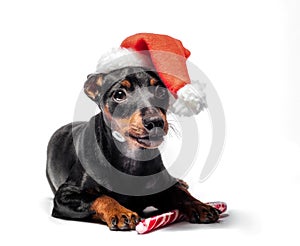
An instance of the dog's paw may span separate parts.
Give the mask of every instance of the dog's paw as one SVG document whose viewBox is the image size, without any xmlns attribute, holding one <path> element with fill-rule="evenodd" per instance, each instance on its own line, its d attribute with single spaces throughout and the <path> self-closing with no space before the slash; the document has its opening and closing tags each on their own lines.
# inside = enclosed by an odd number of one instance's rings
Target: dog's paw
<svg viewBox="0 0 300 246">
<path fill-rule="evenodd" d="M 140 218 L 138 214 L 126 208 L 120 204 L 115 200 L 109 196 L 103 195 L 95 200 L 91 206 L 91 210 L 95 212 L 94 217 L 95 220 L 100 220 L 106 223 L 110 230 L 120 230 L 125 231 L 130 230 L 134 230 L 136 225 L 140 222 Z"/>
<path fill-rule="evenodd" d="M 185 219 L 191 223 L 213 223 L 218 221 L 219 217 L 220 211 L 214 208 L 199 201 L 195 200 L 196 201 L 185 202 L 181 212 L 185 215 Z"/>
<path fill-rule="evenodd" d="M 137 224 L 139 223 L 140 219 L 140 218 L 137 213 L 133 212 L 129 210 L 125 209 L 124 211 L 118 211 L 114 213 L 113 213 L 107 218 L 106 222 L 110 230 L 120 230 L 124 231 L 129 230 L 134 230 Z"/>
</svg>

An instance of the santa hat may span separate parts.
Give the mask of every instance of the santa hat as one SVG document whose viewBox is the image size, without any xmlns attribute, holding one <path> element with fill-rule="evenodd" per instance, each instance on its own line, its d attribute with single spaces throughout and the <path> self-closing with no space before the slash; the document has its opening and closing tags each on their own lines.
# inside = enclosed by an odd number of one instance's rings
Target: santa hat
<svg viewBox="0 0 300 246">
<path fill-rule="evenodd" d="M 196 84 L 191 84 L 191 82 L 186 64 L 186 60 L 190 55 L 190 51 L 183 46 L 181 41 L 166 35 L 147 33 L 138 33 L 127 38 L 121 43 L 120 48 L 115 49 L 101 57 L 98 63 L 96 73 L 107 73 L 116 69 L 129 66 L 139 66 L 155 70 L 158 74 L 164 84 L 174 96 L 176 100 L 171 107 L 171 111 L 179 115 L 190 116 L 190 115 L 199 113 L 206 105 L 206 100 L 205 95 L 203 92 L 203 87 Z"/>
</svg>

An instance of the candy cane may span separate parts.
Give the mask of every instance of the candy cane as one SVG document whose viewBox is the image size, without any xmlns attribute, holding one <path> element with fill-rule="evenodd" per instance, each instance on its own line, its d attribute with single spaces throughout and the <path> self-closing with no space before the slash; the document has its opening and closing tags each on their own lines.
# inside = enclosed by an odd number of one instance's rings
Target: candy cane
<svg viewBox="0 0 300 246">
<path fill-rule="evenodd" d="M 165 226 L 174 223 L 175 221 L 179 221 L 183 219 L 183 216 L 180 214 L 178 210 L 174 210 L 169 212 L 141 220 L 137 226 L 136 227 L 136 231 L 140 234 L 144 234 L 154 230 Z M 226 203 L 222 202 L 209 202 L 205 204 L 212 206 L 220 211 L 220 213 L 224 213 L 227 209 L 227 207 Z"/>
</svg>

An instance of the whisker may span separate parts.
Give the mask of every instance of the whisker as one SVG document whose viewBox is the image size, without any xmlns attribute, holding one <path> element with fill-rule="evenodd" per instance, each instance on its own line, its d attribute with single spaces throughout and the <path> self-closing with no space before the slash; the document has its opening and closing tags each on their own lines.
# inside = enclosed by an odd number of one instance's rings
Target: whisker
<svg viewBox="0 0 300 246">
<path fill-rule="evenodd" d="M 181 138 L 182 136 L 181 137 L 181 132 L 177 129 L 175 125 L 169 122 L 169 129 L 172 131 L 169 132 L 170 136 L 174 136 L 171 134 L 174 133 L 174 134 L 177 138 Z"/>
</svg>

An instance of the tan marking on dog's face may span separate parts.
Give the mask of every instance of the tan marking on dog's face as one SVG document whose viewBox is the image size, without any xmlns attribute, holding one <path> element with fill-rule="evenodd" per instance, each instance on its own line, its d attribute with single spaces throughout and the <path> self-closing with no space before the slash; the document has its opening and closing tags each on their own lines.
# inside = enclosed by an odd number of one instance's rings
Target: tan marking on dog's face
<svg viewBox="0 0 300 246">
<path fill-rule="evenodd" d="M 139 147 L 138 143 L 132 139 L 129 135 L 131 131 L 136 133 L 137 134 L 143 134 L 144 132 L 142 121 L 141 117 L 137 116 L 141 113 L 137 112 L 136 112 L 128 118 L 114 118 L 110 113 L 108 105 L 104 105 L 103 113 L 105 117 L 105 119 L 109 121 L 108 123 L 111 129 L 111 131 L 116 131 L 120 133 L 126 140 L 128 144 L 130 149 L 134 149 Z"/>
<path fill-rule="evenodd" d="M 121 83 L 121 85 L 128 89 L 132 88 L 131 87 L 131 83 L 127 80 L 123 80 Z"/>
<path fill-rule="evenodd" d="M 111 122 L 112 129 L 118 131 L 123 136 L 124 136 L 128 144 L 128 148 L 133 149 L 140 148 L 141 146 L 136 140 L 131 137 L 132 135 L 137 136 L 142 136 L 146 134 L 147 134 L 142 122 L 142 118 L 140 113 L 141 112 L 137 111 L 136 112 L 132 114 L 129 118 L 122 118 L 112 119 Z"/>
<path fill-rule="evenodd" d="M 112 131 L 116 131 L 118 132 L 125 138 L 129 148 L 133 150 L 133 149 L 140 148 L 157 148 L 161 143 L 162 142 L 152 143 L 151 146 L 146 146 L 141 143 L 138 142 L 136 138 L 142 138 L 146 136 L 149 134 L 145 128 L 144 124 L 143 123 L 143 119 L 140 111 L 138 110 L 133 113 L 130 117 L 126 118 L 115 118 L 109 113 L 109 109 L 108 106 L 105 106 L 103 112 L 105 116 L 106 119 L 109 120 L 110 126 Z M 166 135 L 168 131 L 168 123 L 166 117 L 166 115 L 161 112 L 159 112 L 160 117 L 162 118 L 164 122 L 164 126 L 163 131 L 164 131 Z"/>
<path fill-rule="evenodd" d="M 164 122 L 164 128 L 163 129 L 166 134 L 168 133 L 169 127 L 169 126 L 166 115 L 161 112 L 160 111 L 160 116 L 161 116 Z"/>
<path fill-rule="evenodd" d="M 109 120 L 110 122 L 112 119 L 112 115 L 111 115 L 107 104 L 106 106 L 105 104 L 103 112 L 105 116 L 105 118 Z"/>
<path fill-rule="evenodd" d="M 150 85 L 153 86 L 157 85 L 158 81 L 156 79 L 152 78 L 150 80 Z"/>
</svg>

